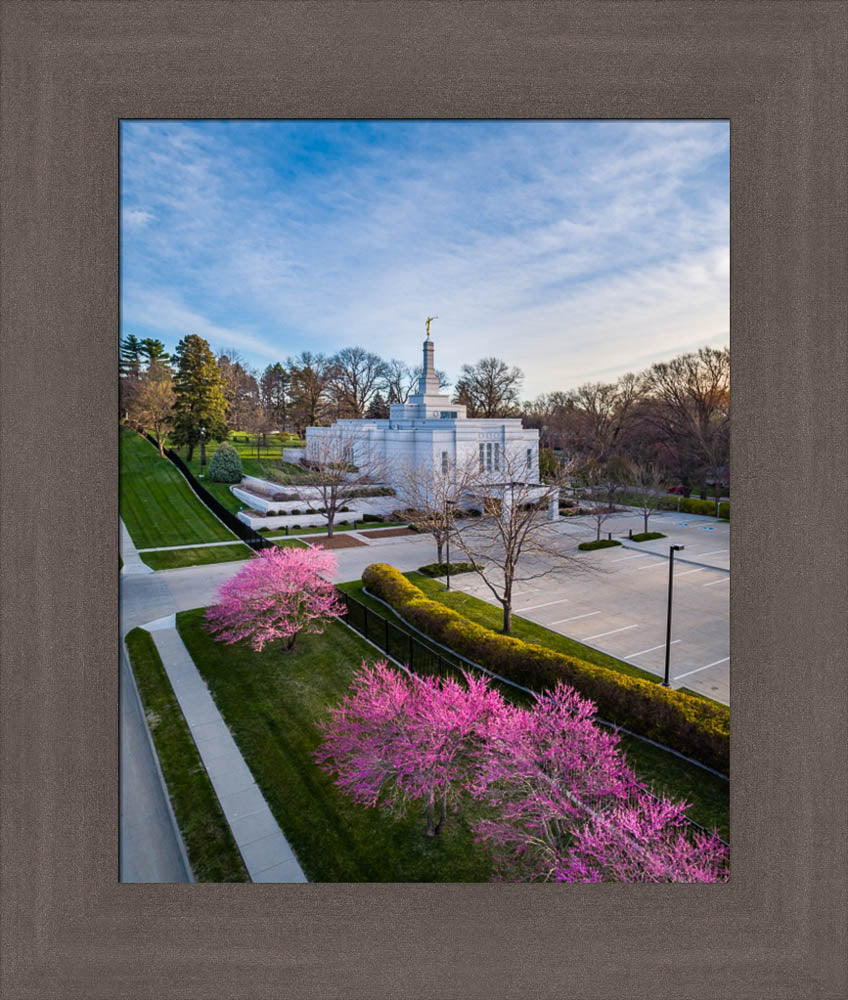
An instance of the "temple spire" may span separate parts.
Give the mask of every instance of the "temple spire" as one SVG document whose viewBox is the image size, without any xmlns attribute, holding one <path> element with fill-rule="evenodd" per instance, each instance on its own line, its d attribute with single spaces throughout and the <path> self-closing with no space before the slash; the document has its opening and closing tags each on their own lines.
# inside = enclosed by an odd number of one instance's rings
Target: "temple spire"
<svg viewBox="0 0 848 1000">
<path fill-rule="evenodd" d="M 422 374 L 419 380 L 419 396 L 425 396 L 440 395 L 440 386 L 434 363 L 434 345 L 430 337 L 429 326 L 431 321 L 438 317 L 428 317 L 426 326 L 427 330 L 427 337 L 423 343 L 423 365 Z"/>
</svg>

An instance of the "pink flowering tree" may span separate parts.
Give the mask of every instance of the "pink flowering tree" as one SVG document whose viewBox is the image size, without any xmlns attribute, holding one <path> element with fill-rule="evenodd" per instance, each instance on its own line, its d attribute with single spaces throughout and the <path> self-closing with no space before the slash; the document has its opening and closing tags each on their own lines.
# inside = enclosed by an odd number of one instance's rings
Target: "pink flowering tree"
<svg viewBox="0 0 848 1000">
<path fill-rule="evenodd" d="M 206 610 L 207 627 L 217 640 L 230 644 L 249 638 L 254 650 L 261 651 L 267 643 L 282 640 L 287 651 L 293 647 L 299 633 L 322 633 L 326 621 L 345 613 L 345 608 L 327 577 L 336 569 L 336 562 L 331 552 L 322 549 L 282 548 L 273 547 L 263 551 L 259 557 L 246 563 L 240 571 L 220 588 L 216 605 Z"/>
<path fill-rule="evenodd" d="M 714 833 L 693 832 L 685 816 L 686 803 L 651 796 L 643 791 L 628 802 L 594 815 L 578 829 L 566 855 L 558 859 L 553 871 L 553 880 L 567 882 L 689 882 L 708 883 L 726 881 L 729 876 L 729 850 Z"/>
<path fill-rule="evenodd" d="M 463 683 L 453 679 L 424 678 L 394 670 L 383 660 L 370 668 L 365 662 L 351 685 L 351 691 L 320 726 L 325 737 L 315 756 L 340 789 L 364 806 L 383 806 L 396 813 L 403 813 L 411 801 L 424 802 L 427 835 L 440 834 L 450 806 L 455 807 L 471 786 L 477 771 L 482 734 L 489 719 L 504 710 L 504 701 L 484 679 L 466 675 Z"/>
<path fill-rule="evenodd" d="M 629 799 L 638 783 L 618 747 L 618 736 L 602 730 L 594 721 L 595 705 L 564 684 L 559 684 L 553 691 L 540 695 L 531 709 L 512 707 L 489 719 L 482 746 L 480 765 L 473 792 L 487 807 L 487 817 L 475 825 L 475 836 L 491 849 L 499 875 L 510 880 L 550 880 L 571 843 L 574 830 L 594 811 Z"/>
</svg>

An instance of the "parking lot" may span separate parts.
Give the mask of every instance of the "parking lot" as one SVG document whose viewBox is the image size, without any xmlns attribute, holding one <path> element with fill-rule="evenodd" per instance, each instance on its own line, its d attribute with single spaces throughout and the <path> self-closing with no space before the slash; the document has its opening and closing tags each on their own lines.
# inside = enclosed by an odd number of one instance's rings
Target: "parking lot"
<svg viewBox="0 0 848 1000">
<path fill-rule="evenodd" d="M 644 543 L 628 542 L 628 531 L 642 532 L 642 515 L 627 512 L 610 518 L 602 527 L 602 538 L 609 532 L 623 545 L 587 553 L 577 551 L 577 543 L 595 538 L 596 526 L 589 517 L 563 519 L 552 529 L 572 560 L 556 568 L 545 576 L 515 586 L 514 613 L 661 676 L 664 670 L 668 589 L 668 545 L 683 544 L 685 549 L 675 555 L 670 671 L 672 686 L 689 688 L 729 705 L 730 689 L 729 606 L 729 525 L 711 518 L 668 513 L 651 516 L 649 530 L 662 532 L 668 537 Z M 492 594 L 475 573 L 455 577 L 453 587 L 494 603 Z M 533 568 L 525 563 L 523 575 Z"/>
</svg>

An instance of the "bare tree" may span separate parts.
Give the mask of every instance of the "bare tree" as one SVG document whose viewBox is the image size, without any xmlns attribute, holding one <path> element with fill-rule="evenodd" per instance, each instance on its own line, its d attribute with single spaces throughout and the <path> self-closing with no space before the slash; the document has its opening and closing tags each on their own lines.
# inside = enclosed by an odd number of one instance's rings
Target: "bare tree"
<svg viewBox="0 0 848 1000">
<path fill-rule="evenodd" d="M 580 477 L 584 485 L 581 491 L 581 505 L 588 510 L 596 525 L 596 540 L 600 541 L 603 524 L 615 513 L 614 500 L 615 494 L 621 487 L 626 476 L 627 465 L 623 459 L 617 458 L 605 463 L 591 459 L 580 467 Z"/>
<path fill-rule="evenodd" d="M 696 352 L 682 355 L 669 362 L 653 364 L 644 377 L 644 386 L 657 403 L 646 411 L 647 418 L 685 469 L 695 458 L 703 470 L 702 485 L 707 471 L 712 474 L 715 486 L 717 513 L 719 509 L 721 473 L 727 463 L 729 446 L 730 355 L 728 349 L 702 348 Z"/>
<path fill-rule="evenodd" d="M 327 519 L 327 536 L 332 537 L 337 516 L 350 499 L 362 495 L 363 489 L 378 485 L 385 474 L 381 462 L 357 453 L 358 436 L 356 432 L 342 427 L 335 427 L 322 429 L 321 434 L 307 439 L 306 464 L 310 472 L 306 475 L 288 476 L 284 474 L 277 474 L 278 480 L 299 490 L 302 497 L 307 491 L 303 487 L 312 487 L 316 493 L 314 497 L 306 497 L 305 502 L 310 511 L 324 513 Z"/>
<path fill-rule="evenodd" d="M 383 385 L 387 369 L 385 361 L 377 355 L 360 347 L 348 347 L 338 352 L 332 359 L 333 371 L 331 381 L 331 388 L 339 409 L 339 417 L 363 418 L 370 402 Z"/>
<path fill-rule="evenodd" d="M 402 463 L 393 470 L 393 479 L 398 497 L 406 506 L 404 517 L 407 522 L 420 530 L 433 535 L 437 549 L 437 562 L 442 564 L 444 546 L 454 533 L 458 514 L 463 500 L 473 490 L 477 473 L 473 460 L 458 464 L 449 460 L 446 453 L 442 460 L 431 465 L 408 463 Z"/>
<path fill-rule="evenodd" d="M 568 467 L 561 467 L 553 481 L 541 485 L 524 483 L 525 463 L 519 456 L 505 455 L 502 460 L 502 481 L 496 483 L 486 482 L 478 471 L 473 486 L 477 504 L 483 515 L 482 519 L 457 522 L 453 539 L 503 609 L 503 632 L 508 635 L 512 629 L 513 592 L 516 584 L 545 576 L 566 565 L 580 565 L 573 555 L 562 548 L 562 536 L 549 519 L 548 508 L 557 498 L 570 473 Z"/>
<path fill-rule="evenodd" d="M 296 359 L 288 358 L 286 364 L 290 402 L 290 412 L 294 420 L 298 434 L 302 437 L 306 427 L 318 425 L 323 419 L 334 369 L 331 360 L 322 354 L 314 354 L 310 352 L 302 352 Z"/>
<path fill-rule="evenodd" d="M 643 517 L 643 530 L 647 534 L 649 530 L 649 518 L 657 512 L 662 491 L 662 478 L 655 465 L 646 463 L 638 463 L 633 466 L 633 480 L 639 491 L 639 501 L 637 506 Z"/>
<path fill-rule="evenodd" d="M 520 398 L 519 393 L 524 374 L 519 367 L 510 367 L 502 360 L 492 357 L 482 359 L 475 365 L 463 365 L 461 370 L 462 374 L 455 387 L 454 402 L 466 406 L 469 416 L 486 418 L 518 415 Z"/>
</svg>

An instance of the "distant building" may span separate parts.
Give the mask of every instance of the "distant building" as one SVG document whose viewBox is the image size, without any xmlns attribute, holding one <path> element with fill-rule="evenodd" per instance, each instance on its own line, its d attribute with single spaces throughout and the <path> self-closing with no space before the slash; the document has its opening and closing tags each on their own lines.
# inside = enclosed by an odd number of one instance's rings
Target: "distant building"
<svg viewBox="0 0 848 1000">
<path fill-rule="evenodd" d="M 539 430 L 524 428 L 520 418 L 467 418 L 465 406 L 451 403 L 449 396 L 441 394 L 434 363 L 434 343 L 429 337 L 423 342 L 423 372 L 419 380 L 418 393 L 410 397 L 407 403 L 391 405 L 389 419 L 343 419 L 328 427 L 309 427 L 306 431 L 306 460 L 315 462 L 330 450 L 332 442 L 344 441 L 347 448 L 347 461 L 359 467 L 380 469 L 381 478 L 400 492 L 401 476 L 392 482 L 392 470 L 413 468 L 450 470 L 471 462 L 483 481 L 491 485 L 493 494 L 501 494 L 504 486 L 504 471 L 508 468 L 525 483 L 539 484 Z"/>
</svg>

